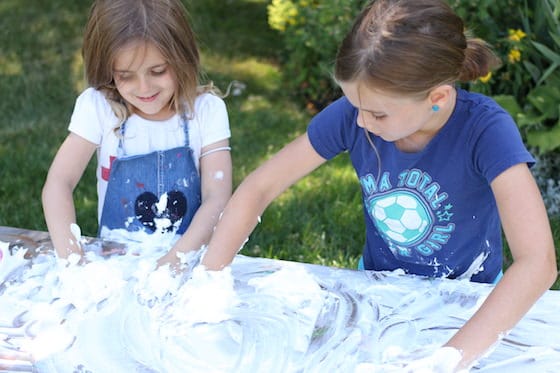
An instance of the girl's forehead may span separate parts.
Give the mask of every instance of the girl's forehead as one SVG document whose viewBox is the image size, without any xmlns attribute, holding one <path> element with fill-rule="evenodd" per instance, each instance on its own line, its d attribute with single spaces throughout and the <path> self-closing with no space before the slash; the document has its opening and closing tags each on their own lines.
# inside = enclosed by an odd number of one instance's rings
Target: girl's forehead
<svg viewBox="0 0 560 373">
<path fill-rule="evenodd" d="M 117 70 L 136 70 L 146 66 L 153 66 L 165 63 L 166 61 L 164 57 L 156 46 L 152 42 L 144 40 L 132 40 L 121 47 L 115 54 L 114 69 Z"/>
<path fill-rule="evenodd" d="M 406 96 L 384 91 L 370 87 L 360 82 L 341 82 L 339 85 L 346 96 L 353 105 L 364 110 L 377 111 L 381 111 L 392 107 L 410 103 L 413 101 L 411 97 Z"/>
</svg>

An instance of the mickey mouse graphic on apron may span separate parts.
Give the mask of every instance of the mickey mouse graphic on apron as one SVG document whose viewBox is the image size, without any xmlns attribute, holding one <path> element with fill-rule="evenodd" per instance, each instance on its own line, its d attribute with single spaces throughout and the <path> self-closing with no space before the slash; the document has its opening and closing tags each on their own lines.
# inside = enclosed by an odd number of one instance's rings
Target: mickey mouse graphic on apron
<svg viewBox="0 0 560 373">
<path fill-rule="evenodd" d="M 118 156 L 112 163 L 99 228 L 100 233 L 102 227 L 110 229 L 125 229 L 132 232 L 143 230 L 150 234 L 171 232 L 181 234 L 185 232 L 201 203 L 201 187 L 200 177 L 194 162 L 193 151 L 189 145 L 188 121 L 183 113 L 181 117 L 185 135 L 185 145 L 162 151 L 156 151 L 141 155 L 127 156 L 124 147 L 126 122 L 121 126 L 118 150 Z"/>
</svg>

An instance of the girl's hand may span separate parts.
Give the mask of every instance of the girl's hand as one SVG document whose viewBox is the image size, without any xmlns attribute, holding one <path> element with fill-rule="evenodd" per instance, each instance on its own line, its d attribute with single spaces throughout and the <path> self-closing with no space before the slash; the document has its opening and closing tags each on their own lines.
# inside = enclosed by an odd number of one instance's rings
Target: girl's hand
<svg viewBox="0 0 560 373">
<path fill-rule="evenodd" d="M 157 264 L 157 269 L 168 265 L 171 272 L 175 274 L 184 271 L 186 265 L 182 264 L 180 259 L 176 252 L 171 249 L 167 254 L 158 259 Z"/>
<path fill-rule="evenodd" d="M 169 271 L 175 276 L 180 274 L 182 275 L 187 273 L 191 269 L 197 266 L 200 262 L 202 256 L 206 249 L 192 250 L 185 253 L 177 250 L 176 248 L 172 248 L 167 254 L 158 259 L 157 264 L 156 271 L 160 268 L 165 266 L 169 266 Z"/>
<path fill-rule="evenodd" d="M 416 373 L 451 373 L 456 372 L 459 364 L 462 358 L 461 352 L 453 347 L 446 346 L 437 349 L 429 356 L 413 361 L 405 366 L 405 372 Z"/>
<path fill-rule="evenodd" d="M 153 270 L 153 261 L 148 265 L 141 266 L 136 274 L 138 277 L 138 281 L 134 287 L 134 290 L 137 295 L 137 299 L 140 304 L 146 305 L 151 308 L 159 302 L 163 302 L 173 297 L 177 292 L 183 281 L 182 276 L 176 276 L 175 272 L 167 265 L 163 265 Z"/>
</svg>

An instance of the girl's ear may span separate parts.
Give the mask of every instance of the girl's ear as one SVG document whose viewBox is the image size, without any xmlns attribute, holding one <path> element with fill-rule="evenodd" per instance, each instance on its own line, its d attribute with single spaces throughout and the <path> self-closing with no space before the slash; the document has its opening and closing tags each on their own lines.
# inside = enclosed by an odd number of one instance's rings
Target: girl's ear
<svg viewBox="0 0 560 373">
<path fill-rule="evenodd" d="M 442 108 L 448 105 L 451 101 L 453 97 L 454 89 L 451 85 L 442 85 L 435 88 L 430 92 L 428 97 L 430 105 L 435 106 Z"/>
</svg>

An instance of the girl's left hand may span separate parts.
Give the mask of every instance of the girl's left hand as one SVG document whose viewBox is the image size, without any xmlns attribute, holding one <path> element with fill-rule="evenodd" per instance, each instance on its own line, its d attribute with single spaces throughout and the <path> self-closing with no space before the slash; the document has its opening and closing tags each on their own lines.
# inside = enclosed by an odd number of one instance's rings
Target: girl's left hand
<svg viewBox="0 0 560 373">
<path fill-rule="evenodd" d="M 457 368 L 462 358 L 461 352 L 453 347 L 446 346 L 437 349 L 429 356 L 413 361 L 405 366 L 405 372 L 414 373 L 451 373 L 458 372 Z"/>
</svg>

